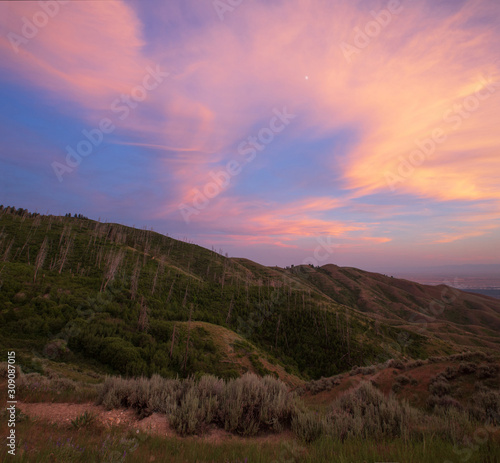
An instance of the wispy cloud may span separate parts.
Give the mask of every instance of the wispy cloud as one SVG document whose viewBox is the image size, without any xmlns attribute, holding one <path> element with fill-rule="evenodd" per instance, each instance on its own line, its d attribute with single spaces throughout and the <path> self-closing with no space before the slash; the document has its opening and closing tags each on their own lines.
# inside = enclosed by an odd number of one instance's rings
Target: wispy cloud
<svg viewBox="0 0 500 463">
<path fill-rule="evenodd" d="M 401 2 L 401 8 L 362 51 L 347 61 L 341 44 L 354 43 L 359 30 L 363 31 L 379 12 L 388 8 L 388 2 L 297 0 L 270 2 L 255 0 L 232 12 L 221 22 L 211 4 L 189 0 L 158 3 L 153 13 L 145 2 L 112 0 L 105 2 L 67 2 L 38 34 L 15 53 L 6 35 L 21 28 L 23 17 L 31 18 L 38 7 L 34 2 L 0 4 L 0 52 L 3 92 L 26 90 L 22 115 L 7 106 L 1 113 L 5 131 L 22 130 L 42 146 L 34 164 L 64 154 L 64 146 L 111 111 L 110 105 L 141 82 L 147 67 L 159 65 L 170 73 L 168 81 L 145 99 L 131 117 L 115 120 L 117 128 L 100 152 L 59 192 L 89 198 L 93 210 L 112 204 L 118 190 L 137 196 L 142 185 L 140 216 L 193 238 L 242 243 L 241 250 L 262 244 L 298 251 L 308 249 L 314 236 L 335 236 L 346 249 L 357 247 L 380 260 L 375 249 L 383 248 L 386 255 L 400 256 L 400 243 L 418 242 L 424 256 L 431 241 L 445 247 L 468 237 L 496 237 L 500 206 L 499 107 L 500 98 L 499 5 L 493 0 L 467 0 L 459 2 Z M 268 124 L 275 108 L 286 108 L 298 117 L 237 176 L 186 225 L 179 211 L 179 203 L 191 204 L 211 176 L 233 160 L 244 160 L 237 147 Z M 3 160 L 13 163 L 26 149 L 17 148 L 13 142 L 1 152 Z M 41 128 L 29 120 L 31 107 L 40 115 L 49 104 L 53 109 Z M 129 188 L 112 173 L 117 171 L 130 173 Z M 444 222 L 438 216 L 453 202 Z M 421 239 L 416 236 L 416 226 L 422 228 Z M 47 174 L 46 189 L 52 188 Z"/>
</svg>

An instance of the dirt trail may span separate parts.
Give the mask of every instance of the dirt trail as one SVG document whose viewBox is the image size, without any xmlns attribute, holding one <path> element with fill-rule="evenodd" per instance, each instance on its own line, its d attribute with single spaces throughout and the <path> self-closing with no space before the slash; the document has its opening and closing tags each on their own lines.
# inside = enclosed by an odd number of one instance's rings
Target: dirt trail
<svg viewBox="0 0 500 463">
<path fill-rule="evenodd" d="M 121 425 L 133 429 L 139 430 L 153 434 L 166 435 L 175 435 L 174 431 L 169 428 L 167 420 L 165 416 L 156 413 L 145 419 L 139 420 L 133 411 L 128 409 L 121 409 L 107 410 L 101 406 L 97 406 L 92 403 L 75 404 L 71 403 L 30 403 L 18 402 L 18 408 L 32 419 L 42 420 L 61 425 L 71 425 L 71 421 L 74 420 L 86 412 L 91 413 L 100 424 L 106 427 Z"/>
<path fill-rule="evenodd" d="M 145 419 L 139 420 L 136 414 L 131 409 L 121 409 L 107 410 L 103 407 L 90 403 L 77 404 L 69 403 L 31 403 L 19 402 L 17 405 L 19 409 L 33 420 L 39 420 L 57 424 L 61 426 L 71 426 L 71 421 L 86 412 L 93 414 L 97 422 L 107 428 L 114 426 L 121 426 L 134 431 L 140 431 L 161 436 L 181 439 L 170 426 L 165 415 L 155 413 Z M 256 441 L 260 443 L 273 442 L 279 442 L 286 438 L 293 439 L 293 434 L 289 431 L 278 434 L 272 434 L 253 437 L 242 437 L 234 435 L 223 430 L 213 428 L 202 436 L 194 436 L 186 438 L 214 443 L 219 443 L 227 441 Z"/>
</svg>

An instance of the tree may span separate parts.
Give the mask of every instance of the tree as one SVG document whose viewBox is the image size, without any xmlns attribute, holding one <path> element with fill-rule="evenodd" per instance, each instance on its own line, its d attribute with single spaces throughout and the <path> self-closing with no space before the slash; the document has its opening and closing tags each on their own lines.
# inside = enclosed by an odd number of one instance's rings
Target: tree
<svg viewBox="0 0 500 463">
<path fill-rule="evenodd" d="M 135 300 L 137 294 L 139 278 L 141 270 L 140 257 L 138 257 L 131 277 L 131 300 Z"/>
<path fill-rule="evenodd" d="M 170 352 L 169 355 L 171 359 L 173 355 L 173 351 L 175 339 L 176 324 L 174 324 L 172 337 L 171 344 Z"/>
<path fill-rule="evenodd" d="M 121 248 L 115 255 L 110 251 L 103 281 L 101 287 L 100 292 L 104 291 L 107 287 L 110 282 L 114 279 L 119 268 L 123 260 L 124 256 L 124 252 Z"/>
<path fill-rule="evenodd" d="M 191 330 L 191 323 L 193 307 L 194 304 L 191 303 L 190 306 L 189 318 L 188 323 L 188 329 L 186 345 L 186 349 L 183 367 L 183 371 L 187 370 L 186 369 L 187 362 L 188 356 L 188 352 L 190 340 Z"/>
<path fill-rule="evenodd" d="M 147 332 L 149 328 L 149 309 L 145 303 L 144 301 L 144 297 L 142 295 L 141 300 L 140 312 L 139 316 L 138 325 L 139 330 L 143 332 Z"/>
<path fill-rule="evenodd" d="M 48 240 L 47 236 L 46 236 L 41 246 L 36 258 L 35 265 L 34 282 L 36 282 L 36 280 L 37 274 L 39 270 L 43 265 L 47 255 Z"/>
</svg>

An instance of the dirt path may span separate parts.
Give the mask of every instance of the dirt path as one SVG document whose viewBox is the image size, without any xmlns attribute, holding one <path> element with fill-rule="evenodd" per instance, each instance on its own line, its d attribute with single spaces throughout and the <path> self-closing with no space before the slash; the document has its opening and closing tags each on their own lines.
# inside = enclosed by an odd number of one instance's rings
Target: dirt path
<svg viewBox="0 0 500 463">
<path fill-rule="evenodd" d="M 19 402 L 17 405 L 19 409 L 33 420 L 39 420 L 57 424 L 61 426 L 71 426 L 71 421 L 86 412 L 93 414 L 98 423 L 107 428 L 114 426 L 122 426 L 134 431 L 140 431 L 161 436 L 181 439 L 169 425 L 165 415 L 155 413 L 145 419 L 139 420 L 134 412 L 128 409 L 121 409 L 107 410 L 101 406 L 97 406 L 92 403 L 77 404 L 69 403 L 31 403 Z M 227 441 L 247 441 L 252 440 L 260 443 L 273 442 L 278 442 L 288 438 L 292 439 L 294 435 L 290 432 L 286 432 L 246 438 L 234 435 L 220 429 L 212 429 L 202 436 L 196 436 L 185 438 L 215 443 L 219 443 Z"/>
<path fill-rule="evenodd" d="M 26 403 L 20 402 L 17 407 L 32 419 L 42 420 L 62 425 L 71 425 L 71 421 L 82 415 L 86 412 L 93 414 L 98 422 L 106 427 L 108 427 L 120 425 L 145 432 L 167 436 L 175 436 L 174 431 L 169 428 L 167 420 L 165 416 L 156 413 L 140 421 L 132 410 L 122 409 L 107 410 L 101 406 L 97 406 L 92 403 L 77 404 L 67 403 Z"/>
</svg>

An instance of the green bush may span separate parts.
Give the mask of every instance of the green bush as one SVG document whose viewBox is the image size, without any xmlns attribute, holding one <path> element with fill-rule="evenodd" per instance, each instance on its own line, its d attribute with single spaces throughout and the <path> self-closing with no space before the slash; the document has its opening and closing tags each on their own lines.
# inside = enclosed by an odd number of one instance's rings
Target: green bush
<svg viewBox="0 0 500 463">
<path fill-rule="evenodd" d="M 268 376 L 261 379 L 253 374 L 248 373 L 241 377 L 228 382 L 225 388 L 220 416 L 226 430 L 230 432 L 245 435 L 254 435 L 261 431 L 269 430 L 274 431 L 281 431 L 284 426 L 289 426 L 295 406 L 293 396 L 288 390 L 287 386 L 279 380 Z"/>
<path fill-rule="evenodd" d="M 333 434 L 343 439 L 352 436 L 360 436 L 365 438 L 386 436 L 391 437 L 407 436 L 411 431 L 415 421 L 418 417 L 417 411 L 411 408 L 407 402 L 400 402 L 392 395 L 386 396 L 368 382 L 364 382 L 357 389 L 348 391 L 336 400 L 327 419 Z"/>
<path fill-rule="evenodd" d="M 149 415 L 154 412 L 166 413 L 167 399 L 170 399 L 179 390 L 181 385 L 179 381 L 175 380 L 164 379 L 158 375 L 154 375 L 150 378 L 124 379 L 120 377 L 107 377 L 104 382 L 100 387 L 97 404 L 102 405 L 109 409 L 125 407 L 134 409 L 141 418 Z"/>
<path fill-rule="evenodd" d="M 203 376 L 197 384 L 193 379 L 188 379 L 183 381 L 178 389 L 171 389 L 170 394 L 166 400 L 166 409 L 170 423 L 177 432 L 181 435 L 202 434 L 211 423 L 218 423 L 218 411 L 221 405 L 224 391 L 224 381 L 211 376 Z"/>
<path fill-rule="evenodd" d="M 88 427 L 93 424 L 95 420 L 95 416 L 87 411 L 84 412 L 84 413 L 73 420 L 71 420 L 71 424 L 75 429 L 79 429 Z"/>
<path fill-rule="evenodd" d="M 155 375 L 151 378 L 125 379 L 118 377 L 108 377 L 101 386 L 97 402 L 108 408 L 128 407 L 136 410 L 140 416 L 146 416 L 154 412 L 166 413 L 173 428 L 181 435 L 201 434 L 212 424 L 233 433 L 244 435 L 254 435 L 262 431 L 279 431 L 290 428 L 292 419 L 296 412 L 296 404 L 295 395 L 289 391 L 286 385 L 281 381 L 269 376 L 262 378 L 248 372 L 241 378 L 231 379 L 226 382 L 213 376 L 203 376 L 198 382 L 193 378 L 182 380 L 168 380 Z"/>
<path fill-rule="evenodd" d="M 292 419 L 291 427 L 293 432 L 302 440 L 307 443 L 312 442 L 320 438 L 324 431 L 325 426 L 322 420 L 318 418 L 317 414 L 309 411 L 299 411 Z"/>
</svg>

